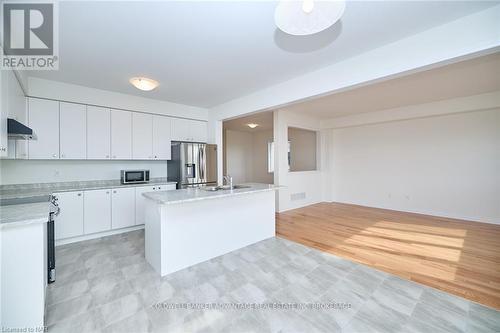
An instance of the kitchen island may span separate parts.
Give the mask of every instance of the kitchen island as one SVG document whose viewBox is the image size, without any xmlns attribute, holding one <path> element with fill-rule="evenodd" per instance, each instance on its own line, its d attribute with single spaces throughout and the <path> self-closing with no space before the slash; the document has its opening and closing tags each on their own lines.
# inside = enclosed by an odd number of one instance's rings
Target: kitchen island
<svg viewBox="0 0 500 333">
<path fill-rule="evenodd" d="M 145 224 L 145 253 L 146 259 L 161 276 L 165 275 L 213 258 L 268 238 L 275 236 L 275 194 L 276 186 L 265 184 L 248 184 L 243 188 L 213 191 L 193 188 L 174 191 L 149 192 L 142 195 L 146 197 Z"/>
</svg>

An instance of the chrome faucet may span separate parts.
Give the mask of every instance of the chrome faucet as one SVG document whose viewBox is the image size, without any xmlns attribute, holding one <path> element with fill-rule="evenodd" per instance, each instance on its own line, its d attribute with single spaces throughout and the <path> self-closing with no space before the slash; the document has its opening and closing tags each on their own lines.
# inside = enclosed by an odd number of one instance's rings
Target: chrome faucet
<svg viewBox="0 0 500 333">
<path fill-rule="evenodd" d="M 225 175 L 224 177 L 223 175 L 223 179 L 230 187 L 230 189 L 233 189 L 233 178 L 229 175 Z"/>
</svg>

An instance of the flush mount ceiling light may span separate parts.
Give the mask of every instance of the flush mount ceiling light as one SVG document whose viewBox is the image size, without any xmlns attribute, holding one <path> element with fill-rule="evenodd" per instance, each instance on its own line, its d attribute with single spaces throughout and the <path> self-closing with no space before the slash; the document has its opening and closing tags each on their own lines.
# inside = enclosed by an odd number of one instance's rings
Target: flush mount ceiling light
<svg viewBox="0 0 500 333">
<path fill-rule="evenodd" d="M 159 84 L 157 81 L 148 78 L 142 77 L 134 77 L 128 81 L 138 89 L 145 91 L 150 91 L 156 88 Z"/>
<path fill-rule="evenodd" d="M 317 33 L 328 28 L 338 21 L 343 15 L 345 8 L 345 0 L 316 1 L 312 0 L 297 1 L 293 0 L 283 0 L 278 3 L 275 12 L 275 22 L 278 28 L 284 32 L 293 35 L 309 35 Z"/>
<path fill-rule="evenodd" d="M 254 123 L 250 123 L 246 125 L 251 128 L 252 129 L 253 129 L 259 126 L 258 124 Z"/>
</svg>

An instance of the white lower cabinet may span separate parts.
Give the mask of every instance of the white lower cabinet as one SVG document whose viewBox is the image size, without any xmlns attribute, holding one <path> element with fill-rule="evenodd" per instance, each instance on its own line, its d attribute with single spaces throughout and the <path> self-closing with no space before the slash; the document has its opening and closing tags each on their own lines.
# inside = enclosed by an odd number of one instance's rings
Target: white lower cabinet
<svg viewBox="0 0 500 333">
<path fill-rule="evenodd" d="M 135 224 L 135 188 L 131 187 L 132 188 L 116 188 L 112 190 L 112 229 L 117 229 L 136 225 Z"/>
<path fill-rule="evenodd" d="M 58 199 L 60 210 L 60 214 L 55 217 L 55 226 L 56 240 L 69 238 L 92 234 L 144 224 L 145 197 L 142 194 L 146 192 L 176 190 L 176 184 L 160 184 L 137 187 L 127 187 L 111 189 L 90 190 L 84 191 L 63 192 L 54 194 Z"/>
<path fill-rule="evenodd" d="M 101 190 L 95 190 L 85 191 L 84 196 L 84 230 L 85 234 L 90 234 L 104 231 L 111 230 L 111 189 L 105 189 Z"/>
<path fill-rule="evenodd" d="M 55 217 L 55 239 L 63 239 L 83 235 L 84 229 L 84 199 L 83 192 L 80 191 L 76 192 L 63 192 L 54 194 L 58 200 L 58 202 L 60 209 L 60 214 Z"/>
</svg>

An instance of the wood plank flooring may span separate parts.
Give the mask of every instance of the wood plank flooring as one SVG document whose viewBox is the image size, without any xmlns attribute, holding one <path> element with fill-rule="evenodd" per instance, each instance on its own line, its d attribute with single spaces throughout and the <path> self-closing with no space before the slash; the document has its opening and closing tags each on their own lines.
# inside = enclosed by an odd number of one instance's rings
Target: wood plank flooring
<svg viewBox="0 0 500 333">
<path fill-rule="evenodd" d="M 442 290 L 500 310 L 500 225 L 496 225 L 438 217 L 338 203 L 321 203 L 277 214 L 277 232 L 278 236 L 346 258 L 410 280 Z"/>
</svg>

